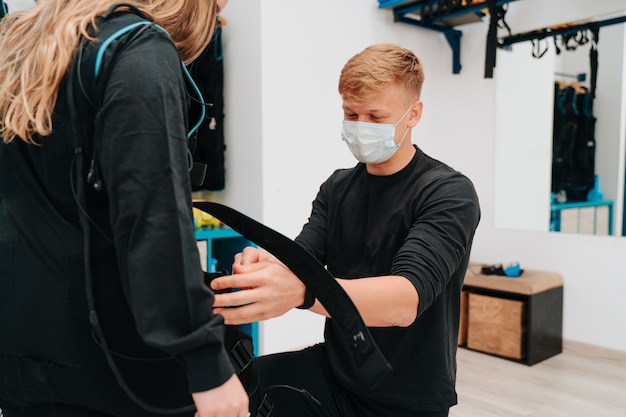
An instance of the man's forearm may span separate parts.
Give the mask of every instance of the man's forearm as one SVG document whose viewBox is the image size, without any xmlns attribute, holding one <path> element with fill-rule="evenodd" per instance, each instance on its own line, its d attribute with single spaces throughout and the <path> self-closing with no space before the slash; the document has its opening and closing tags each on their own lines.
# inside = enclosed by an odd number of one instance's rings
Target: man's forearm
<svg viewBox="0 0 626 417">
<path fill-rule="evenodd" d="M 390 327 L 395 326 L 406 327 L 412 324 L 417 316 L 419 298 L 416 289 L 410 281 L 400 276 L 381 276 L 348 280 L 339 278 L 338 281 L 357 307 L 367 326 L 372 327 Z M 309 311 L 329 317 L 328 313 L 318 300 Z"/>
</svg>

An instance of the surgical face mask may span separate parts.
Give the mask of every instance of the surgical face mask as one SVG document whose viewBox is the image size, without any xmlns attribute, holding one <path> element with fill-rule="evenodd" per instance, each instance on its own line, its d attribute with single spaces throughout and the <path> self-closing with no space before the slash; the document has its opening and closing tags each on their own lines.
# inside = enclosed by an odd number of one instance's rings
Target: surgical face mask
<svg viewBox="0 0 626 417">
<path fill-rule="evenodd" d="M 392 157 L 400 146 L 408 133 L 408 127 L 399 143 L 397 145 L 394 140 L 396 127 L 410 111 L 410 106 L 400 119 L 394 124 L 371 123 L 367 122 L 351 121 L 343 121 L 341 136 L 344 141 L 353 155 L 359 162 L 371 164 L 378 164 L 386 161 Z"/>
</svg>

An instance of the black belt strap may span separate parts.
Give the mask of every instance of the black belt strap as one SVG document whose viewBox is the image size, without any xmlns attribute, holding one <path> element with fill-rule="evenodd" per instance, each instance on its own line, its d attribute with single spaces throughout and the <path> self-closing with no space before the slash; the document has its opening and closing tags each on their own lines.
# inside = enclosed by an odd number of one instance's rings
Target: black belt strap
<svg viewBox="0 0 626 417">
<path fill-rule="evenodd" d="M 373 389 L 392 368 L 380 351 L 353 302 L 333 276 L 320 262 L 301 246 L 289 238 L 229 207 L 214 202 L 193 202 L 194 207 L 214 216 L 257 245 L 269 251 L 287 266 L 306 286 L 321 303 L 330 315 L 334 323 L 340 330 L 344 338 L 344 344 L 351 350 L 353 357 L 365 384 Z"/>
</svg>

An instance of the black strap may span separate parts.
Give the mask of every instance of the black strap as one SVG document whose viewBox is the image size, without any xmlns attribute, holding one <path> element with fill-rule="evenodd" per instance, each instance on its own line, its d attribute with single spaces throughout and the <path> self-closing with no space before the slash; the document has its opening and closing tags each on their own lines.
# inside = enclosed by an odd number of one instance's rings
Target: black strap
<svg viewBox="0 0 626 417">
<path fill-rule="evenodd" d="M 91 130 L 88 126 L 86 120 L 79 115 L 77 99 L 74 85 L 79 57 L 85 42 L 84 40 L 80 42 L 78 50 L 75 54 L 70 64 L 68 71 L 68 75 L 66 78 L 66 89 L 68 105 L 69 120 L 66 121 L 67 129 L 67 141 L 69 146 L 75 149 L 80 148 L 81 152 L 86 150 L 91 147 L 92 143 Z"/>
<path fill-rule="evenodd" d="M 132 4 L 124 2 L 119 2 L 111 5 L 107 10 L 102 16 L 103 19 L 107 19 L 115 13 L 119 8 L 124 7 L 130 9 L 134 15 L 141 17 L 143 19 L 150 20 L 139 8 Z"/>
<path fill-rule="evenodd" d="M 356 364 L 366 385 L 375 388 L 385 375 L 390 371 L 391 367 L 380 351 L 352 300 L 332 275 L 320 262 L 301 246 L 289 238 L 229 207 L 214 202 L 193 202 L 194 207 L 216 217 L 246 238 L 261 247 L 267 250 L 284 263 L 306 286 L 321 303 L 330 315 L 334 323 L 340 330 L 344 337 L 343 342 L 351 351 Z"/>
<path fill-rule="evenodd" d="M 68 145 L 73 148 L 80 146 L 86 152 L 92 152 L 90 167 L 90 184 L 94 186 L 100 186 L 100 182 L 97 176 L 92 174 L 97 168 L 96 150 L 93 141 L 93 128 L 92 124 L 93 114 L 87 114 L 97 103 L 98 97 L 102 97 L 105 83 L 100 81 L 107 79 L 111 66 L 101 68 L 101 63 L 96 59 L 101 47 L 108 45 L 108 41 L 114 40 L 126 34 L 123 30 L 133 28 L 133 34 L 125 40 L 123 46 L 116 46 L 115 53 L 119 53 L 144 31 L 154 24 L 141 15 L 135 14 L 136 7 L 126 3 L 115 3 L 99 20 L 100 24 L 95 43 L 82 40 L 71 64 L 70 71 L 75 71 L 80 80 L 75 77 L 68 77 L 67 91 L 70 108 L 70 122 L 68 126 Z M 196 132 L 189 138 L 188 147 L 189 151 L 190 179 L 192 185 L 197 186 L 203 183 L 206 175 L 207 168 L 206 164 L 193 161 L 193 152 L 195 148 L 195 137 Z M 206 105 L 194 81 L 189 74 L 185 72 L 188 88 L 198 95 L 197 99 L 191 101 L 192 104 Z M 130 8 L 133 13 L 119 13 L 114 22 L 108 23 L 104 17 L 110 17 L 115 8 L 124 7 Z M 136 26 L 137 23 L 145 23 L 145 26 Z M 74 90 L 78 90 L 83 94 L 77 95 Z M 80 84 L 79 89 L 73 83 Z"/>
<path fill-rule="evenodd" d="M 490 23 L 487 38 L 486 52 L 485 71 L 484 78 L 493 78 L 493 71 L 496 65 L 497 35 L 498 22 L 499 16 L 498 18 L 497 1 L 495 0 L 487 0 L 487 3 L 490 16 Z"/>
<path fill-rule="evenodd" d="M 592 33 L 592 42 L 590 50 L 590 93 L 592 98 L 595 98 L 595 95 L 597 83 L 598 59 L 598 52 L 597 45 L 599 41 L 599 27 L 593 25 L 590 29 Z"/>
</svg>

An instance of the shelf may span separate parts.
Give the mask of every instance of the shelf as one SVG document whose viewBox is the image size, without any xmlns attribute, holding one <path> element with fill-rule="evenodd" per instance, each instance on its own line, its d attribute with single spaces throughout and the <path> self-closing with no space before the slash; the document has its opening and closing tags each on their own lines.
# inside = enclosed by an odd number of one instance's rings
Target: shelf
<svg viewBox="0 0 626 417">
<path fill-rule="evenodd" d="M 453 58 L 453 73 L 457 74 L 461 71 L 460 52 L 462 32 L 453 27 L 469 23 L 479 22 L 486 16 L 489 5 L 487 0 L 480 1 L 464 0 L 449 1 L 443 0 L 420 0 L 416 1 L 396 0 L 379 0 L 379 9 L 392 9 L 394 16 L 394 21 L 411 25 L 443 33 L 452 50 Z M 495 0 L 495 7 L 500 7 L 515 0 Z"/>
<path fill-rule="evenodd" d="M 231 273 L 231 271 L 234 255 L 242 251 L 245 247 L 254 245 L 254 244 L 233 230 L 227 227 L 221 227 L 217 228 L 208 228 L 196 229 L 195 234 L 196 240 L 200 242 L 206 242 L 206 269 L 208 273 L 213 260 L 217 262 L 212 266 L 217 270 L 222 270 Z M 258 334 L 258 323 L 254 322 L 248 324 L 240 325 L 239 328 L 252 336 L 254 348 L 254 355 L 257 356 L 258 352 L 259 339 Z"/>
<path fill-rule="evenodd" d="M 558 203 L 551 204 L 551 231 L 582 234 L 603 235 L 612 235 L 613 201 L 582 201 L 580 202 Z"/>
</svg>

